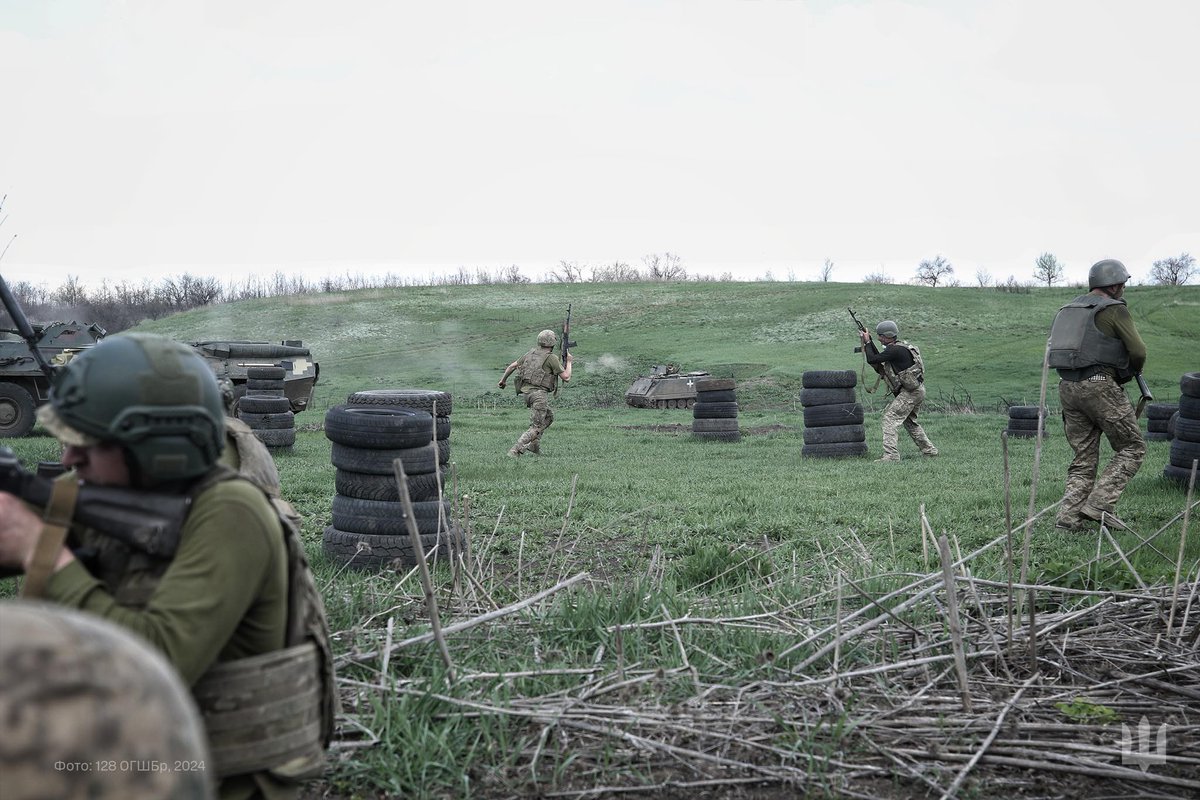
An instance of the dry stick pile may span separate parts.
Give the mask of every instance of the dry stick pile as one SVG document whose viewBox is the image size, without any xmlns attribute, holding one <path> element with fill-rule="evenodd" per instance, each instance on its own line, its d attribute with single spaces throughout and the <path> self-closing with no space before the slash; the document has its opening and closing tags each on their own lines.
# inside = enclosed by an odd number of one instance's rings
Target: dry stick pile
<svg viewBox="0 0 1200 800">
<path fill-rule="evenodd" d="M 671 619 L 663 607 L 657 620 L 607 630 L 609 642 L 588 665 L 540 671 L 535 665 L 524 675 L 551 678 L 559 690 L 523 697 L 512 688 L 521 675 L 472 672 L 460 665 L 452 691 L 435 692 L 423 678 L 383 677 L 390 655 L 408 647 L 427 647 L 436 639 L 448 663 L 467 654 L 466 630 L 528 626 L 528 641 L 537 641 L 538 603 L 585 580 L 582 573 L 517 604 L 445 626 L 444 639 L 432 632 L 397 643 L 357 628 L 350 639 L 373 642 L 371 650 L 355 645 L 340 657 L 340 665 L 380 670 L 377 680 L 339 678 L 350 714 L 343 723 L 342 753 L 373 744 L 374 736 L 353 712 L 369 695 L 408 694 L 438 698 L 454 715 L 507 718 L 525 724 L 524 749 L 506 773 L 475 776 L 481 796 L 591 797 L 622 794 L 724 796 L 741 786 L 795 787 L 846 797 L 907 796 L 955 797 L 967 788 L 977 796 L 1085 796 L 1088 780 L 1105 787 L 1104 796 L 1197 797 L 1200 789 L 1200 566 L 1189 567 L 1173 587 L 1143 587 L 1135 592 L 1101 592 L 973 578 L 971 562 L 1009 538 L 1004 536 L 953 562 L 944 535 L 937 544 L 944 565 L 881 597 L 869 597 L 853 580 L 809 601 L 776 611 L 733 618 L 693 614 Z M 694 634 L 704 628 L 745 631 L 795 643 L 777 654 L 763 653 L 760 669 L 702 673 L 692 662 L 721 663 L 719 655 L 698 652 Z M 624 662 L 622 642 L 654 632 L 674 642 L 679 658 L 671 667 Z M 1029 598 L 1020 619 L 1012 618 L 1014 589 Z M 1182 557 L 1192 499 L 1189 491 L 1178 554 Z M 511 699 L 499 705 L 491 699 L 502 684 Z M 515 620 L 512 615 L 532 611 L 533 619 Z M 464 585 L 482 587 L 479 578 L 469 577 Z"/>
</svg>

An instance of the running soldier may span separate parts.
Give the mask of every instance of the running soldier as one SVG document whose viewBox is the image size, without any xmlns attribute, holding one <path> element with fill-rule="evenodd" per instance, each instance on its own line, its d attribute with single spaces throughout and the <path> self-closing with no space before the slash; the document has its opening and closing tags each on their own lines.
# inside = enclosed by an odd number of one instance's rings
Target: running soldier
<svg viewBox="0 0 1200 800">
<path fill-rule="evenodd" d="M 550 393 L 557 393 L 558 381 L 570 382 L 572 370 L 573 357 L 568 351 L 565 366 L 553 351 L 557 343 L 557 337 L 554 331 L 546 329 L 540 332 L 537 338 L 537 346 L 509 365 L 498 383 L 499 388 L 505 389 L 508 377 L 516 372 L 516 389 L 531 412 L 530 425 L 508 452 L 509 456 L 517 457 L 526 452 L 540 454 L 541 437 L 554 421 L 554 415 L 549 405 Z"/>
</svg>

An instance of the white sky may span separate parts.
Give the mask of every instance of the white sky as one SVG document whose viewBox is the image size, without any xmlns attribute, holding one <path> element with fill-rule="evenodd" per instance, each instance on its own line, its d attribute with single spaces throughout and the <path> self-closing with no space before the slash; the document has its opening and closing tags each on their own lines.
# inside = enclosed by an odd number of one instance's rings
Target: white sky
<svg viewBox="0 0 1200 800">
<path fill-rule="evenodd" d="M 1 0 L 0 5 L 0 194 L 7 194 L 0 234 L 4 277 L 57 285 L 70 273 L 92 283 L 192 273 L 236 281 L 252 272 L 319 275 L 390 272 L 417 277 L 514 264 L 538 279 L 562 259 L 594 266 L 670 250 L 694 273 L 813 278 L 826 258 L 834 260 L 833 279 L 854 281 L 880 269 L 900 282 L 911 278 L 919 260 L 943 254 L 964 284 L 974 285 L 977 270 L 1030 281 L 1037 254 L 1052 251 L 1077 281 L 1098 258 L 1120 257 L 1140 280 L 1156 259 L 1200 250 L 1200 68 L 1196 56 L 1200 2 L 1179 1 L 761 0 L 502 0 L 461 2 L 356 0 Z"/>
</svg>

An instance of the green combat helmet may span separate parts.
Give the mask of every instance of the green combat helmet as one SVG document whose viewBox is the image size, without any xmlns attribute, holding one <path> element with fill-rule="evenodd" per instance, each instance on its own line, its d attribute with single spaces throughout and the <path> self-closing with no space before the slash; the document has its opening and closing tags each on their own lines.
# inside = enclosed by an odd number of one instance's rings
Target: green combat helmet
<svg viewBox="0 0 1200 800">
<path fill-rule="evenodd" d="M 1089 271 L 1089 290 L 1126 283 L 1131 276 L 1122 262 L 1114 259 L 1105 259 L 1094 264 Z"/>
<path fill-rule="evenodd" d="M 556 333 L 552 330 L 547 329 L 542 331 L 538 335 L 537 340 L 538 346 L 553 348 L 557 343 L 557 338 Z"/>
<path fill-rule="evenodd" d="M 4 722 L 4 734 L 0 739 L 0 770 L 5 800 L 97 800 L 158 799 L 207 800 L 214 797 L 207 746 L 199 714 L 178 675 L 160 654 L 130 633 L 100 618 L 56 606 L 28 601 L 0 601 L 0 717 Z"/>
<path fill-rule="evenodd" d="M 192 349 L 166 338 L 147 334 L 123 334 L 110 337 L 72 359 L 56 375 L 49 394 L 49 403 L 39 410 L 38 420 L 65 444 L 85 446 L 105 442 L 118 443 L 129 453 L 136 484 L 143 487 L 197 477 L 206 473 L 219 458 L 224 442 L 224 404 L 213 372 Z"/>
<path fill-rule="evenodd" d="M 881 337 L 898 338 L 899 334 L 898 326 L 894 321 L 888 320 L 883 320 L 876 327 L 876 334 Z"/>
</svg>

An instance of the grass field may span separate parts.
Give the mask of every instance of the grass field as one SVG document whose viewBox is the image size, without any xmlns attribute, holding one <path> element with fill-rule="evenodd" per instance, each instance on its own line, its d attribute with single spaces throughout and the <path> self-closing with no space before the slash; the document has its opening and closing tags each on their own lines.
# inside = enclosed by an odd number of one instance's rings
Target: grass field
<svg viewBox="0 0 1200 800">
<path fill-rule="evenodd" d="M 1032 440 L 1011 440 L 1005 471 L 1001 435 L 1006 404 L 1036 404 L 1047 330 L 1055 309 L 1079 292 L 1064 288 L 1013 294 L 984 289 L 777 283 L 441 287 L 256 301 L 178 315 L 140 328 L 182 338 L 303 339 L 322 365 L 314 409 L 300 415 L 297 445 L 277 458 L 286 493 L 305 518 L 305 536 L 337 637 L 345 716 L 324 790 L 331 796 L 593 796 L 601 786 L 653 796 L 721 796 L 758 786 L 750 796 L 920 796 L 954 776 L 872 765 L 879 755 L 850 731 L 864 728 L 862 710 L 883 684 L 821 683 L 815 700 L 804 680 L 895 660 L 909 646 L 922 654 L 950 652 L 944 636 L 946 600 L 909 606 L 882 598 L 941 572 L 936 538 L 964 557 L 959 580 L 1006 582 L 1006 507 L 1014 525 L 1058 501 L 1070 452 L 1055 414 L 1038 464 Z M 415 573 L 351 573 L 326 562 L 319 547 L 334 489 L 321 412 L 355 390 L 376 387 L 432 388 L 453 393 L 453 495 L 470 538 L 470 555 L 455 569 L 440 563 L 433 574 L 443 626 L 478 622 L 445 637 L 445 653 L 428 640 L 404 643 L 429 631 L 428 604 Z M 1181 543 L 1185 491 L 1160 477 L 1169 445 L 1151 441 L 1148 458 L 1119 505 L 1134 533 L 1064 534 L 1043 519 L 1016 533 L 1017 571 L 1027 559 L 1027 583 L 1063 590 L 1037 602 L 1041 614 L 1066 613 L 1173 583 L 1180 568 L 1185 585 L 1195 586 L 1200 550 L 1196 535 Z M 801 458 L 800 377 L 805 370 L 859 368 L 848 305 L 868 324 L 891 317 L 925 355 L 930 403 L 923 423 L 942 456 L 924 460 L 902 436 L 900 464 Z M 576 378 L 560 394 L 542 457 L 505 457 L 528 417 L 513 395 L 495 388 L 502 367 L 529 347 L 538 329 L 559 327 L 567 302 L 575 304 Z M 741 442 L 700 442 L 689 436 L 690 412 L 625 407 L 622 392 L 649 364 L 669 362 L 738 379 Z M 1150 351 L 1146 376 L 1157 400 L 1177 399 L 1179 375 L 1194 370 L 1198 288 L 1133 287 L 1127 298 Z M 871 635 L 840 636 L 843 618 L 881 608 L 897 609 Z M 1013 787 L 980 766 L 964 783 L 973 797 L 1011 796 Z M 898 672 L 889 685 L 909 702 L 934 688 L 953 695 L 954 676 L 933 671 L 908 695 Z M 13 444 L 24 461 L 55 456 L 53 440 L 39 434 Z M 865 398 L 871 459 L 880 453 L 878 396 Z M 968 620 L 988 628 L 1005 614 L 977 600 Z M 992 656 L 1011 684 L 1020 684 L 1006 657 Z M 993 696 L 992 718 L 1012 692 Z M 535 594 L 575 581 L 526 606 Z"/>
</svg>

